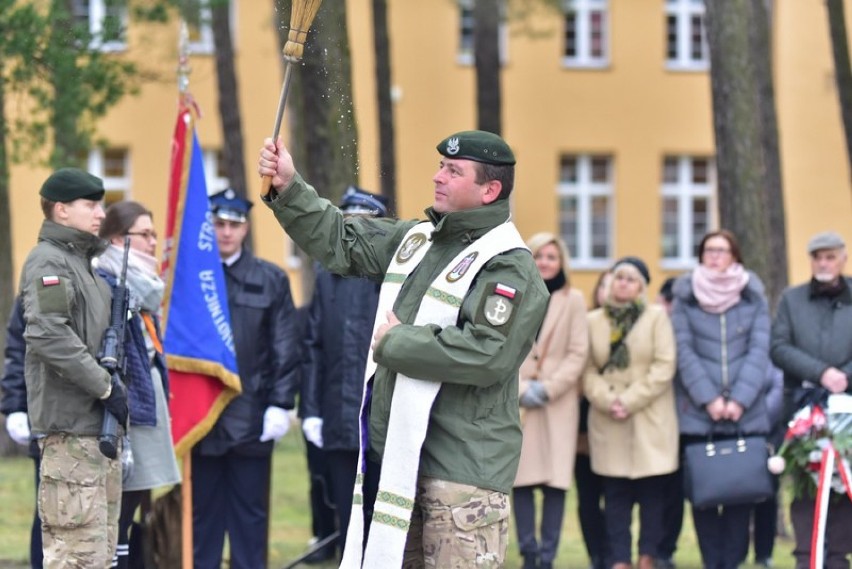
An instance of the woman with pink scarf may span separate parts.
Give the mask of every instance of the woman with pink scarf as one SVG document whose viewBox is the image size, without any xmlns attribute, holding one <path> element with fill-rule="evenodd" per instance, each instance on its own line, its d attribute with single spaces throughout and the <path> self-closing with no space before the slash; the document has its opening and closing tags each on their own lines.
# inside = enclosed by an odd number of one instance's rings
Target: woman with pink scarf
<svg viewBox="0 0 852 569">
<path fill-rule="evenodd" d="M 733 234 L 725 229 L 706 234 L 700 244 L 698 253 L 700 264 L 675 282 L 672 318 L 677 345 L 678 373 L 676 381 L 676 399 L 682 445 L 705 440 L 711 429 L 716 439 L 733 438 L 739 434 L 768 434 L 771 425 L 764 397 L 770 385 L 767 374 L 770 327 L 770 316 L 763 285 L 757 275 L 742 267 L 739 247 Z M 693 518 L 705 569 L 736 569 L 745 559 L 748 550 L 750 505 L 704 508 L 693 508 Z"/>
</svg>

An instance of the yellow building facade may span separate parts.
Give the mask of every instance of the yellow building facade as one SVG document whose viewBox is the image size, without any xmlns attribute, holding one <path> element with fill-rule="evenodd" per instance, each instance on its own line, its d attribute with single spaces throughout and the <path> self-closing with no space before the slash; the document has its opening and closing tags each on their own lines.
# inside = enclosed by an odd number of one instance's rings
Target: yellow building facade
<svg viewBox="0 0 852 569">
<path fill-rule="evenodd" d="M 707 51 L 702 34 L 702 0 L 570 0 L 570 14 L 534 1 L 509 0 L 502 37 L 503 134 L 515 150 L 518 161 L 513 208 L 516 223 L 524 237 L 543 230 L 564 234 L 572 249 L 572 282 L 589 292 L 600 271 L 625 254 L 639 255 L 649 263 L 654 284 L 691 266 L 696 236 L 717 225 L 713 162 L 714 146 Z M 835 85 L 826 10 L 822 0 L 776 0 L 773 18 L 775 70 L 791 282 L 803 281 L 810 274 L 804 246 L 812 233 L 833 228 L 852 243 L 852 190 Z M 470 60 L 470 2 L 453 0 L 388 0 L 398 184 L 398 217 L 415 219 L 432 201 L 432 177 L 440 160 L 434 145 L 451 132 L 475 128 L 475 76 Z M 127 98 L 99 124 L 99 134 L 108 144 L 90 157 L 90 171 L 105 177 L 110 188 L 153 209 L 158 230 L 164 223 L 171 137 L 176 113 L 178 24 L 134 26 L 131 21 L 122 53 L 158 77 L 142 86 L 139 96 Z M 290 271 L 297 299 L 300 286 L 291 243 L 259 201 L 260 181 L 253 176 L 260 142 L 271 133 L 282 73 L 275 31 L 281 25 L 269 2 L 235 0 L 232 19 L 247 171 L 250 177 L 256 253 Z M 378 189 L 378 142 L 370 0 L 347 0 L 358 136 L 360 186 Z M 210 189 L 228 183 L 216 174 L 216 150 L 222 147 L 213 57 L 203 28 L 191 60 L 190 89 L 203 111 L 197 134 L 208 155 Z M 49 172 L 26 164 L 12 167 L 11 213 L 16 275 L 36 238 L 42 216 L 36 192 Z M 93 9 L 104 0 L 90 0 Z"/>
</svg>

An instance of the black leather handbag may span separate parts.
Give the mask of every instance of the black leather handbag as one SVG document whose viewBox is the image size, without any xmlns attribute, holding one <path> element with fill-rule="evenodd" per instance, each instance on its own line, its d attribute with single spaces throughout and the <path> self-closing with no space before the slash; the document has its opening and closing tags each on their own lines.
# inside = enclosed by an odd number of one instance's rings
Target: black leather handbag
<svg viewBox="0 0 852 569">
<path fill-rule="evenodd" d="M 774 495 L 773 476 L 768 469 L 769 447 L 764 436 L 746 436 L 738 435 L 733 438 L 717 438 L 711 433 L 705 442 L 697 442 L 686 445 L 684 451 L 684 479 L 686 496 L 695 508 L 704 508 L 728 505 L 751 504 L 764 501 Z"/>
</svg>

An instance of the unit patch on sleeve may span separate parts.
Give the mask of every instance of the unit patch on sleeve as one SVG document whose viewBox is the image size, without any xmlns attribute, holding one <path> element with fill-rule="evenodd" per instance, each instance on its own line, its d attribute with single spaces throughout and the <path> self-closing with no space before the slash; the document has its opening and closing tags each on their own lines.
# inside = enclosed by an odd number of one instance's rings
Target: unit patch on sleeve
<svg viewBox="0 0 852 569">
<path fill-rule="evenodd" d="M 449 282 L 455 282 L 462 278 L 466 274 L 474 260 L 478 257 L 478 252 L 474 251 L 466 256 L 446 275 L 446 280 Z"/>
<path fill-rule="evenodd" d="M 412 258 L 415 252 L 427 242 L 427 236 L 421 233 L 417 233 L 408 237 L 399 249 L 396 258 L 397 263 L 403 264 Z"/>
<path fill-rule="evenodd" d="M 475 317 L 475 323 L 479 324 L 484 323 L 499 330 L 506 335 L 513 319 L 515 305 L 520 302 L 522 294 L 515 288 L 504 283 L 487 283 L 485 294 Z"/>
<path fill-rule="evenodd" d="M 37 280 L 36 295 L 40 312 L 45 314 L 50 313 L 56 313 L 65 314 L 69 313 L 69 300 L 67 296 L 67 283 L 58 276 L 54 275 L 42 276 Z"/>
</svg>

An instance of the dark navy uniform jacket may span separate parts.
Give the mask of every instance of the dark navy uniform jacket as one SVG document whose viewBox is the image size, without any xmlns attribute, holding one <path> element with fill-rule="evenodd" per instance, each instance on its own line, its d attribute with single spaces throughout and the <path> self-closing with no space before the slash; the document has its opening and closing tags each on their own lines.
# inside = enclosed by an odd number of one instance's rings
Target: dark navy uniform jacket
<svg viewBox="0 0 852 569">
<path fill-rule="evenodd" d="M 242 387 L 242 394 L 229 403 L 208 435 L 193 448 L 194 452 L 210 456 L 222 455 L 230 451 L 246 455 L 259 456 L 271 454 L 274 442 L 258 442 L 262 432 L 264 412 L 269 405 L 292 410 L 300 379 L 300 343 L 297 318 L 287 276 L 279 267 L 256 257 L 244 249 L 240 258 L 232 265 L 224 268 L 229 307 L 236 352 L 237 365 Z"/>
</svg>

